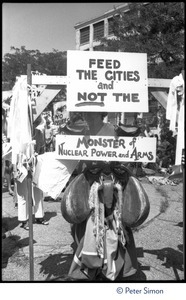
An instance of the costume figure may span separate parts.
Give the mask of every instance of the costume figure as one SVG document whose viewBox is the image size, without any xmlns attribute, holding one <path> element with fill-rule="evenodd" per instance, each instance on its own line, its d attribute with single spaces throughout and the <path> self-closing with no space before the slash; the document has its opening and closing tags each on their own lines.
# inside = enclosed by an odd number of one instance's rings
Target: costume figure
<svg viewBox="0 0 186 300">
<path fill-rule="evenodd" d="M 88 161 L 81 163 L 82 169 L 78 168 L 79 175 L 72 180 L 65 191 L 61 205 L 62 214 L 68 222 L 73 223 L 72 227 L 72 232 L 76 245 L 74 257 L 69 272 L 69 276 L 77 280 L 83 276 L 91 280 L 97 280 L 100 278 L 113 281 L 118 278 L 122 278 L 130 276 L 136 273 L 138 267 L 136 251 L 132 230 L 126 223 L 130 224 L 129 210 L 127 216 L 127 201 L 122 205 L 123 198 L 131 200 L 131 196 L 128 191 L 130 184 L 139 185 L 136 179 L 130 179 L 126 168 L 115 162 L 101 162 Z M 116 130 L 112 124 L 102 122 L 106 113 L 93 112 L 83 114 L 89 128 L 86 135 L 110 136 L 116 136 Z M 147 217 L 149 210 L 149 203 L 144 191 L 146 205 L 146 211 L 143 218 Z M 71 211 L 68 210 L 71 206 Z"/>
</svg>

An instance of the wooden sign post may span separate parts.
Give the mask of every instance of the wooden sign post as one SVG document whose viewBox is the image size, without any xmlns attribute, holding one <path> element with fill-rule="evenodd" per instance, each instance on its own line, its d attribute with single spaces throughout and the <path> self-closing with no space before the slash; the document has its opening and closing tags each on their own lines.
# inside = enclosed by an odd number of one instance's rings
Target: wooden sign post
<svg viewBox="0 0 186 300">
<path fill-rule="evenodd" d="M 32 177 L 31 170 L 28 170 L 27 180 L 28 196 L 28 202 L 29 220 L 29 254 L 30 272 L 30 281 L 33 281 L 34 279 L 34 257 L 33 252 L 34 254 L 33 247 L 33 230 L 32 211 Z M 27 83 L 30 87 L 32 83 L 31 72 L 31 66 L 29 63 L 27 66 Z M 28 97 L 29 97 L 28 93 L 27 96 Z M 28 90 L 28 87 L 27 88 Z"/>
</svg>

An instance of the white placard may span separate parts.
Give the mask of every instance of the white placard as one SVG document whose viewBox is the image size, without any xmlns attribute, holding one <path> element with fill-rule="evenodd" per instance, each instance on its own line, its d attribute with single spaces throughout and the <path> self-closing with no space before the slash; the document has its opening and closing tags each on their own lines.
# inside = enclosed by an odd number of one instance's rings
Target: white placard
<svg viewBox="0 0 186 300">
<path fill-rule="evenodd" d="M 147 53 L 141 53 L 109 52 L 95 51 L 83 51 L 71 50 L 67 52 L 67 111 L 95 111 L 118 112 L 148 112 L 148 93 L 147 70 Z"/>
<path fill-rule="evenodd" d="M 23 181 L 26 177 L 28 173 L 27 169 L 22 165 L 23 166 L 18 167 L 17 170 L 17 179 L 19 182 L 23 182 Z"/>
<path fill-rule="evenodd" d="M 56 148 L 55 153 L 57 159 L 84 160 L 112 161 L 137 162 L 155 162 L 156 156 L 156 138 L 142 137 L 124 137 L 102 136 L 88 136 L 66 135 L 56 135 Z"/>
</svg>

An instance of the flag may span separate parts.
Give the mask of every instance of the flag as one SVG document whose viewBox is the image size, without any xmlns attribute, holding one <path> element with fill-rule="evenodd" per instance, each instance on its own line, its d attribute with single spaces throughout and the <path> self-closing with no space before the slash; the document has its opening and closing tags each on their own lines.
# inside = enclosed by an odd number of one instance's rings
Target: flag
<svg viewBox="0 0 186 300">
<path fill-rule="evenodd" d="M 23 160 L 26 161 L 31 157 L 34 152 L 32 141 L 32 121 L 30 97 L 28 97 L 27 90 L 27 77 L 18 77 L 12 91 L 12 100 L 10 106 L 10 111 L 8 123 L 8 137 L 10 138 L 10 142 L 12 147 L 12 163 L 15 164 L 18 162 L 18 158 L 19 156 L 23 157 Z"/>
</svg>

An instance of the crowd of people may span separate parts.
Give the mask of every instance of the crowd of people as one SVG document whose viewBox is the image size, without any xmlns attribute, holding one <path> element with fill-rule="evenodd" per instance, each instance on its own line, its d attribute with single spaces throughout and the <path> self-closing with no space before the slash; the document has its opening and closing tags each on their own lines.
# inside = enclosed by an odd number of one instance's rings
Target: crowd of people
<svg viewBox="0 0 186 300">
<path fill-rule="evenodd" d="M 159 173 L 170 174 L 172 170 L 172 167 L 175 163 L 176 143 L 176 136 L 173 136 L 173 132 L 171 130 L 167 130 L 164 134 L 164 132 L 162 132 L 159 137 L 157 134 L 150 136 L 158 138 L 157 139 L 156 156 L 156 161 L 157 162 L 153 163 L 144 164 L 145 168 L 148 168 L 152 170 L 156 173 Z"/>
<path fill-rule="evenodd" d="M 55 142 L 56 134 L 64 133 L 63 132 L 64 125 L 71 123 L 75 124 L 80 121 L 83 125 L 84 120 L 82 114 L 78 113 L 71 114 L 70 119 L 63 119 L 62 109 L 58 108 L 52 118 L 52 111 L 45 111 L 38 117 L 34 123 L 34 134 L 33 139 L 37 140 L 35 150 L 37 154 L 41 154 L 47 152 L 51 152 L 55 151 Z M 156 137 L 157 141 L 156 163 L 130 163 L 129 166 L 135 173 L 135 175 L 140 176 L 146 175 L 143 168 L 152 170 L 161 173 L 161 169 L 166 169 L 168 173 L 171 172 L 171 168 L 175 163 L 176 140 L 176 136 L 173 136 L 173 132 L 169 130 L 163 131 L 163 129 L 159 136 L 151 131 L 150 126 L 146 124 L 138 122 L 137 126 L 140 128 L 140 135 L 148 137 Z M 15 195 L 15 193 L 12 189 L 12 184 L 14 184 L 14 179 L 12 173 L 13 169 L 12 167 L 11 160 L 3 160 L 2 168 L 3 166 L 2 175 L 3 174 L 2 178 L 3 180 L 2 184 L 8 186 L 8 190 L 10 195 L 14 196 L 15 205 L 17 208 L 17 201 Z M 7 136 L 7 111 L 3 109 L 2 112 L 2 141 L 3 147 L 10 142 Z"/>
<path fill-rule="evenodd" d="M 75 124 L 79 121 L 84 121 L 82 114 L 78 113 L 71 114 L 70 119 L 63 119 L 63 112 L 64 108 L 59 107 L 52 118 L 52 111 L 45 111 L 38 117 L 34 123 L 34 135 L 33 139 L 37 140 L 35 151 L 39 154 L 55 151 L 55 140 L 56 134 L 63 132 L 64 125 L 70 122 Z M 162 132 L 159 136 L 151 131 L 150 126 L 144 123 L 140 122 L 140 118 L 137 123 L 137 125 L 140 129 L 140 135 L 148 137 L 157 137 L 156 163 L 140 164 L 142 163 L 131 163 L 130 167 L 137 170 L 137 176 L 141 176 L 145 175 L 142 166 L 153 170 L 158 172 L 163 168 L 169 170 L 175 163 L 176 139 L 172 131 L 168 130 L 166 132 Z M 13 181 L 12 170 L 12 166 L 10 161 L 7 160 L 3 162 L 3 185 L 7 184 L 10 195 L 14 195 L 11 185 Z M 7 111 L 3 109 L 2 112 L 2 142 L 4 145 L 8 142 L 10 142 L 7 136 Z"/>
<path fill-rule="evenodd" d="M 28 213 L 28 194 L 27 177 L 22 180 L 18 179 L 20 173 L 19 166 L 12 164 L 11 155 L 11 142 L 9 137 L 8 139 L 8 119 L 9 107 L 6 109 L 2 109 L 2 148 L 3 152 L 2 159 L 2 188 L 8 188 L 9 195 L 13 196 L 14 205 L 18 210 L 18 220 L 21 224 L 21 227 L 25 229 L 25 230 L 29 230 Z M 52 119 L 51 112 L 43 112 L 36 120 L 34 123 L 34 129 L 33 138 L 35 141 L 35 147 L 34 151 L 36 156 L 42 154 L 46 152 L 51 152 L 55 150 L 55 137 L 58 131 L 59 126 L 55 125 Z M 49 225 L 48 221 L 44 217 L 44 207 L 43 203 L 44 199 L 44 195 L 42 191 L 35 186 L 33 186 L 33 197 L 35 221 L 36 223 L 44 225 Z M 23 162 L 23 166 L 26 170 L 26 163 Z"/>
<path fill-rule="evenodd" d="M 141 163 L 131 164 L 131 165 L 135 170 L 137 176 L 142 176 L 151 174 L 151 172 L 147 170 L 152 170 L 154 174 L 155 173 L 165 173 L 163 174 L 171 173 L 172 167 L 175 163 L 176 143 L 176 136 L 172 134 L 174 133 L 172 131 L 167 128 L 162 128 L 159 134 L 155 134 L 151 129 L 149 124 L 143 120 L 143 121 L 139 119 L 137 123 L 137 125 L 140 129 L 140 135 L 146 137 L 155 137 L 157 141 L 156 145 L 156 162 L 154 163 Z M 135 169 L 134 167 L 135 164 Z"/>
</svg>

